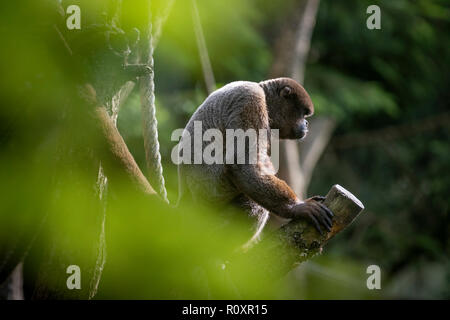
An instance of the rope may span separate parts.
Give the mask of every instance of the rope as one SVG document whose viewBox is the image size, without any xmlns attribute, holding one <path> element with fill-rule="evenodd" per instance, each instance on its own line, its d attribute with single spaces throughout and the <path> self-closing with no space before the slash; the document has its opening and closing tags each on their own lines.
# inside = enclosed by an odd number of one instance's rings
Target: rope
<svg viewBox="0 0 450 320">
<path fill-rule="evenodd" d="M 152 71 L 148 74 L 139 78 L 141 103 L 144 146 L 147 165 L 149 173 L 149 180 L 163 200 L 168 203 L 167 192 L 165 186 L 165 181 L 163 175 L 163 170 L 161 162 L 161 157 L 159 145 L 155 105 L 154 84 L 154 69 L 152 35 L 152 25 L 150 17 L 150 9 L 149 12 L 149 20 L 147 29 L 144 34 L 141 49 L 141 61 L 149 66 Z"/>
</svg>

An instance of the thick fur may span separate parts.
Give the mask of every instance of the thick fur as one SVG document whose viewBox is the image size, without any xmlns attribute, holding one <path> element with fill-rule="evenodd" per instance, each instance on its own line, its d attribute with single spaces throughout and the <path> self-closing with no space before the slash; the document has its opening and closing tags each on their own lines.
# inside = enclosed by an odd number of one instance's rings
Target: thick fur
<svg viewBox="0 0 450 320">
<path fill-rule="evenodd" d="M 231 129 L 279 129 L 280 139 L 296 139 L 301 138 L 307 133 L 307 122 L 304 118 L 312 114 L 314 109 L 310 98 L 301 85 L 289 78 L 279 78 L 258 83 L 242 81 L 233 82 L 212 93 L 200 106 L 193 115 L 186 126 L 185 131 L 194 137 L 194 121 L 201 121 L 203 132 L 211 128 L 219 129 L 222 133 L 224 138 L 224 156 L 226 152 L 225 129 Z M 256 232 L 252 240 L 257 239 L 269 217 L 269 212 L 287 218 L 303 217 L 317 214 L 322 210 L 318 204 L 311 204 L 300 201 L 288 185 L 282 180 L 276 177 L 270 158 L 270 138 L 266 143 L 258 143 L 257 164 L 183 164 L 179 166 L 180 183 L 185 184 L 195 200 L 200 200 L 208 202 L 217 206 L 232 203 L 237 203 L 247 208 L 250 214 L 257 217 Z M 194 148 L 191 147 L 191 159 L 194 159 Z M 210 143 L 203 141 L 203 148 Z"/>
</svg>

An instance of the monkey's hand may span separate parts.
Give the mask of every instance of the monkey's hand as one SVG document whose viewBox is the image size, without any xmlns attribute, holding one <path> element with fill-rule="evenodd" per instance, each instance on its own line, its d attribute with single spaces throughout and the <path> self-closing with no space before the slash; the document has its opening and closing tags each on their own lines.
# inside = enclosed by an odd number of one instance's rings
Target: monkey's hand
<svg viewBox="0 0 450 320">
<path fill-rule="evenodd" d="M 323 203 L 324 197 L 316 196 L 311 198 L 307 199 L 302 203 L 296 204 L 293 208 L 293 217 L 294 219 L 299 217 L 308 219 L 312 221 L 317 229 L 322 236 L 323 234 L 320 224 L 326 228 L 326 230 L 331 231 L 333 214 L 330 209 L 326 207 Z"/>
</svg>

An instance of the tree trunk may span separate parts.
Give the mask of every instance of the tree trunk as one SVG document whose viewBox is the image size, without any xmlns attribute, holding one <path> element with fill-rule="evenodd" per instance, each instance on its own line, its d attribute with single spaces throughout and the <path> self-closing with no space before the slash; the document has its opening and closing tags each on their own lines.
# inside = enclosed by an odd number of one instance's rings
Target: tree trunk
<svg viewBox="0 0 450 320">
<path fill-rule="evenodd" d="M 295 9 L 293 14 L 280 33 L 281 35 L 275 45 L 274 61 L 270 73 L 270 78 L 288 76 L 303 84 L 305 67 L 320 0 L 306 0 L 299 2 Z M 332 119 L 323 117 L 319 119 L 314 117 L 310 121 L 310 131 L 302 143 L 294 140 L 288 140 L 280 141 L 280 169 L 278 173 L 279 177 L 287 182 L 300 198 L 306 198 L 307 190 L 314 168 L 328 142 L 335 127 L 335 123 Z"/>
</svg>

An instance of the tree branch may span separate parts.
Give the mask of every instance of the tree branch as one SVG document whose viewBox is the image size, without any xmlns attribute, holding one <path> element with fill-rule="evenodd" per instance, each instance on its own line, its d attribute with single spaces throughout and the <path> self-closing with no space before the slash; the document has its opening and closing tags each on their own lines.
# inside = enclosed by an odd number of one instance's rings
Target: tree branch
<svg viewBox="0 0 450 320">
<path fill-rule="evenodd" d="M 303 84 L 306 61 L 310 46 L 312 34 L 315 24 L 317 12 L 320 0 L 307 0 L 300 2 L 290 20 L 283 29 L 280 37 L 275 46 L 275 60 L 270 73 L 271 78 L 288 75 Z M 331 126 L 331 120 L 321 123 L 315 119 L 311 119 L 311 130 L 306 139 L 310 141 L 315 141 L 309 146 L 302 149 L 303 158 L 299 157 L 299 146 L 297 141 L 290 140 L 280 141 L 280 166 L 279 177 L 286 181 L 300 198 L 304 198 L 315 166 L 330 138 L 335 125 Z M 307 160 L 306 166 L 300 160 Z M 329 125 L 322 125 L 327 122 Z M 292 33 L 292 29 L 297 30 Z"/>
<path fill-rule="evenodd" d="M 343 149 L 371 145 L 381 143 L 385 143 L 388 141 L 405 138 L 419 134 L 423 132 L 434 130 L 440 127 L 444 127 L 450 125 L 450 115 L 449 111 L 444 113 L 440 114 L 414 122 L 393 126 L 383 128 L 364 132 L 352 133 L 339 136 L 333 138 L 333 148 Z"/>
<path fill-rule="evenodd" d="M 106 175 L 109 177 L 113 177 L 118 175 L 117 167 L 121 168 L 127 179 L 129 181 L 141 191 L 147 194 L 152 195 L 156 194 L 138 166 L 128 149 L 124 141 L 104 107 L 98 106 L 95 109 L 95 115 L 102 133 L 103 142 L 106 146 L 106 153 L 107 157 L 103 157 L 102 162 L 104 166 Z M 102 152 L 101 155 L 106 154 Z"/>
<path fill-rule="evenodd" d="M 314 169 L 330 140 L 335 127 L 336 127 L 336 123 L 333 119 L 326 117 L 318 117 L 311 121 L 310 131 L 304 140 L 298 145 L 300 150 L 300 161 L 302 166 L 303 178 L 301 189 L 303 195 L 306 196 L 306 191 L 311 179 Z"/>
<path fill-rule="evenodd" d="M 266 236 L 262 241 L 251 248 L 246 252 L 242 253 L 242 257 L 254 262 L 255 268 L 264 269 L 264 274 L 271 278 L 279 278 L 297 266 L 302 262 L 321 252 L 324 245 L 332 238 L 348 226 L 361 212 L 364 208 L 363 204 L 351 193 L 339 185 L 334 185 L 327 194 L 324 204 L 334 212 L 333 226 L 330 232 L 320 235 L 316 229 L 310 222 L 303 220 L 292 221 L 288 224 Z M 265 261 L 277 261 L 276 265 L 265 263 Z M 230 272 L 234 272 L 232 260 L 230 267 Z M 239 266 L 238 257 L 235 264 Z"/>
<path fill-rule="evenodd" d="M 298 26 L 297 35 L 297 39 L 294 52 L 294 58 L 292 62 L 291 71 L 291 77 L 296 80 L 300 83 L 304 83 L 304 75 L 306 63 L 307 56 L 310 48 L 310 44 L 313 30 L 315 25 L 316 17 L 319 5 L 319 0 L 308 0 L 305 6 L 302 18 Z"/>
</svg>

